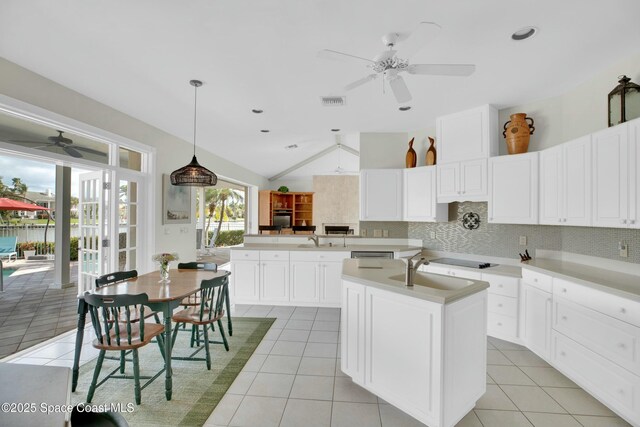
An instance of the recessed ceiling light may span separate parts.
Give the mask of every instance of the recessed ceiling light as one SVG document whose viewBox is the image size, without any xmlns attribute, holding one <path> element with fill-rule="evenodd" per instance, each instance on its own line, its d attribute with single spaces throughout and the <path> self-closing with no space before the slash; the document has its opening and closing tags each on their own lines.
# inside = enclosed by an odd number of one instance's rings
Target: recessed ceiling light
<svg viewBox="0 0 640 427">
<path fill-rule="evenodd" d="M 515 32 L 511 35 L 511 38 L 516 41 L 521 41 L 532 37 L 538 32 L 537 28 L 533 27 L 525 27 Z"/>
<path fill-rule="evenodd" d="M 264 112 L 263 111 L 262 109 L 252 109 L 251 111 L 256 114 L 260 114 Z"/>
<path fill-rule="evenodd" d="M 331 131 L 334 132 L 338 132 L 341 130 L 337 128 L 332 128 Z"/>
<path fill-rule="evenodd" d="M 411 109 L 411 106 L 403 106 L 398 108 L 400 109 L 398 110 L 403 111 L 407 111 Z"/>
<path fill-rule="evenodd" d="M 261 130 L 260 131 L 260 132 L 264 133 L 268 133 L 271 131 L 267 129 L 263 129 Z"/>
<path fill-rule="evenodd" d="M 296 144 L 292 144 L 284 147 L 286 148 L 284 149 L 288 150 L 292 150 L 298 148 L 298 145 Z"/>
</svg>

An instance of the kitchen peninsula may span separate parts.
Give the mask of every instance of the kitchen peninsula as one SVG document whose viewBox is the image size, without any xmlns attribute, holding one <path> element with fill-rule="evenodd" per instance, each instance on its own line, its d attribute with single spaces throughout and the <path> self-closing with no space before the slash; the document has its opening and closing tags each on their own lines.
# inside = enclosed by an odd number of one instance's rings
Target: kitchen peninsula
<svg viewBox="0 0 640 427">
<path fill-rule="evenodd" d="M 355 382 L 429 426 L 453 426 L 473 408 L 486 389 L 487 282 L 415 272 L 414 286 L 406 287 L 404 281 L 406 265 L 402 260 L 364 260 L 350 259 L 343 262 L 342 285 L 341 337 L 341 370 Z"/>
</svg>

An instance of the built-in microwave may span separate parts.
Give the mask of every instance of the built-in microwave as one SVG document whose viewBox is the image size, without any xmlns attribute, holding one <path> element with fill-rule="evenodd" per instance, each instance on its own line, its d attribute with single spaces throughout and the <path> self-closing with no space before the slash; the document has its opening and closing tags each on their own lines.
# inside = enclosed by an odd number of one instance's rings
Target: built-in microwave
<svg viewBox="0 0 640 427">
<path fill-rule="evenodd" d="M 291 228 L 291 217 L 292 217 L 291 213 L 273 213 L 272 225 L 279 225 L 283 228 Z"/>
</svg>

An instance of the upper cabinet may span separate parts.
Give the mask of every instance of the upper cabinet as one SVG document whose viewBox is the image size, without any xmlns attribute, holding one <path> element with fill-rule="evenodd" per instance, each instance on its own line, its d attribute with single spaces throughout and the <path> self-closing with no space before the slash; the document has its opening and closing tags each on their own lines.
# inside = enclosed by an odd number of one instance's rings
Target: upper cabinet
<svg viewBox="0 0 640 427">
<path fill-rule="evenodd" d="M 370 169 L 368 170 L 362 170 L 360 174 L 360 220 L 365 221 L 403 221 L 403 216 L 402 210 L 403 204 L 403 193 L 402 189 L 403 173 L 403 169 Z"/>
<path fill-rule="evenodd" d="M 487 182 L 487 159 L 478 159 L 467 161 L 443 164 L 437 166 L 437 199 L 438 203 L 447 203 L 457 201 L 488 201 Z"/>
<path fill-rule="evenodd" d="M 629 170 L 630 180 L 630 209 L 629 222 L 631 228 L 640 228 L 640 171 L 637 169 L 640 169 L 640 118 L 629 123 L 629 155 L 630 166 Z"/>
<path fill-rule="evenodd" d="M 439 164 L 484 158 L 498 155 L 498 111 L 489 104 L 476 108 L 441 117 L 436 120 L 436 131 L 437 143 L 439 148 L 438 159 Z"/>
<path fill-rule="evenodd" d="M 488 205 L 489 213 L 489 223 L 534 224 L 538 224 L 538 152 L 530 153 L 496 157 L 489 159 L 489 201 Z"/>
<path fill-rule="evenodd" d="M 448 221 L 448 205 L 436 203 L 436 166 L 429 166 L 427 167 L 418 167 L 403 170 L 404 210 L 404 220 L 409 221 L 436 222 Z"/>
<path fill-rule="evenodd" d="M 540 152 L 540 223 L 552 225 L 572 225 L 589 226 L 591 222 L 591 135 L 586 136 L 572 141 Z"/>
</svg>

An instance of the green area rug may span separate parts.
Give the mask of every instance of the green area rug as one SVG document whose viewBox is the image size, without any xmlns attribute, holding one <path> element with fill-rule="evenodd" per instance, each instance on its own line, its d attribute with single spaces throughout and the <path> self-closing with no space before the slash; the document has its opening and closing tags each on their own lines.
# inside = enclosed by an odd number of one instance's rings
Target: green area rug
<svg viewBox="0 0 640 427">
<path fill-rule="evenodd" d="M 235 317 L 233 321 L 233 337 L 228 337 L 230 349 L 227 353 L 222 344 L 211 344 L 212 366 L 210 372 L 206 368 L 206 362 L 172 360 L 173 374 L 173 393 L 171 401 L 166 401 L 164 373 L 142 391 L 142 405 L 135 405 L 133 380 L 111 379 L 96 389 L 91 405 L 119 403 L 126 408 L 128 404 L 133 403 L 133 412 L 122 412 L 130 426 L 202 426 L 253 353 L 275 320 L 271 318 L 257 318 Z M 152 343 L 139 350 L 141 375 L 152 376 L 164 366 L 157 344 Z M 77 389 L 72 395 L 72 402 L 76 404 L 85 401 L 94 370 L 96 359 L 81 367 Z M 173 351 L 173 356 L 188 356 L 194 350 L 189 347 L 190 332 L 180 332 Z M 117 367 L 119 362 L 105 359 L 101 372 L 100 379 Z M 215 333 L 210 333 L 210 339 L 220 340 L 220 335 L 217 329 Z M 133 370 L 132 363 L 128 361 L 126 374 L 132 375 Z M 203 349 L 196 357 L 204 357 Z M 107 355 L 117 355 L 117 352 L 108 352 Z M 147 380 L 141 380 L 142 385 Z"/>
</svg>

